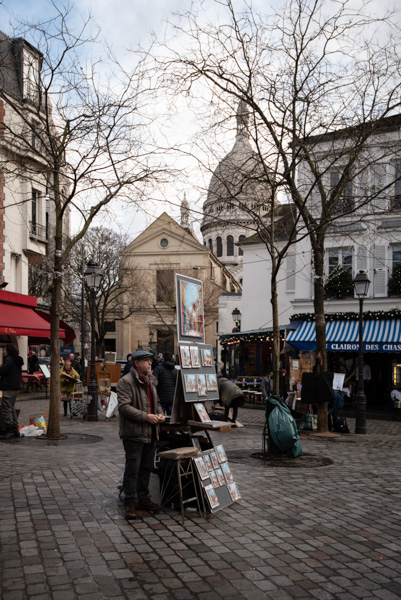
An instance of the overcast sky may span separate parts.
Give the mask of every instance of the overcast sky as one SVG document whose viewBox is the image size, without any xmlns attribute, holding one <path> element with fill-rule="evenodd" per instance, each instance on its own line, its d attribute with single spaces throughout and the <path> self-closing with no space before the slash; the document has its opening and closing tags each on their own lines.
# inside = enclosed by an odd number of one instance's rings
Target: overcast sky
<svg viewBox="0 0 401 600">
<path fill-rule="evenodd" d="M 151 33 L 161 36 L 168 20 L 174 19 L 173 12 L 190 9 L 191 0 L 75 0 L 74 5 L 82 14 L 90 11 L 101 30 L 102 37 L 108 40 L 117 55 L 122 56 L 125 49 L 138 45 L 147 46 Z M 0 0 L 0 28 L 8 34 L 13 34 L 8 24 L 11 16 L 20 16 L 29 22 L 43 19 L 50 14 L 50 5 L 48 0 Z M 120 227 L 134 239 L 166 206 L 159 203 L 154 203 L 149 206 L 142 206 L 139 213 L 125 209 L 118 211 L 114 204 L 115 222 L 108 220 L 108 224 L 118 229 Z M 185 192 L 190 203 L 200 209 L 205 198 L 200 196 L 199 192 L 192 190 L 190 183 L 187 188 L 181 186 L 176 192 L 169 193 L 169 197 L 175 196 L 174 200 L 178 205 Z M 212 0 L 204 0 L 203 5 L 204 14 L 213 19 L 219 4 Z M 253 4 L 256 9 L 272 6 L 276 8 L 281 4 L 281 0 L 253 0 Z M 175 216 L 179 215 L 179 208 L 170 207 L 169 212 Z M 226 151 L 231 149 L 232 141 L 228 139 Z M 187 134 L 188 127 L 182 126 L 182 135 Z M 380 5 L 390 4 L 390 0 L 380 1 Z M 60 0 L 53 0 L 57 7 L 61 5 Z M 374 0 L 373 5 L 379 4 L 379 0 Z M 242 0 L 233 0 L 237 3 L 242 3 Z M 73 225 L 77 223 L 74 216 Z"/>
</svg>

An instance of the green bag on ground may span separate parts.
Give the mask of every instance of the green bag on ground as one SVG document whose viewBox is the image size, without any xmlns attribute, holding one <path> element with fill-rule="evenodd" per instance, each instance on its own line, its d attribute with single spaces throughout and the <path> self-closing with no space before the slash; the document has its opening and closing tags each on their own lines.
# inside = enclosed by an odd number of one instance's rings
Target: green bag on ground
<svg viewBox="0 0 401 600">
<path fill-rule="evenodd" d="M 266 402 L 270 404 L 271 410 L 268 417 L 269 434 L 275 444 L 283 453 L 288 451 L 288 455 L 292 457 L 300 456 L 302 452 L 297 424 L 292 416 L 289 408 L 282 400 L 275 398 L 269 397 Z"/>
</svg>

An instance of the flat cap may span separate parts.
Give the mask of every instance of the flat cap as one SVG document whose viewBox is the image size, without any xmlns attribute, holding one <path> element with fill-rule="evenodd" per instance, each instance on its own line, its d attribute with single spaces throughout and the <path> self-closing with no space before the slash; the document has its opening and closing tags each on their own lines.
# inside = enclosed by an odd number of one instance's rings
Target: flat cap
<svg viewBox="0 0 401 600">
<path fill-rule="evenodd" d="M 131 354 L 131 361 L 139 360 L 145 358 L 154 358 L 154 354 L 150 352 L 143 350 L 137 350 Z"/>
</svg>

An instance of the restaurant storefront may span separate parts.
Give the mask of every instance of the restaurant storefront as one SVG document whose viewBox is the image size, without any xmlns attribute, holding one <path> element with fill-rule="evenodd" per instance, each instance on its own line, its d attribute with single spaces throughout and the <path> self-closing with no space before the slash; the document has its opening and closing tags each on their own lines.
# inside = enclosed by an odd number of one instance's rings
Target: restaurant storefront
<svg viewBox="0 0 401 600">
<path fill-rule="evenodd" d="M 390 392 L 395 388 L 401 390 L 401 311 L 396 310 L 387 312 L 381 311 L 363 313 L 363 350 L 367 376 L 365 383 L 365 389 L 368 407 L 377 408 L 387 408 L 391 406 Z M 358 341 L 359 329 L 358 315 L 354 313 L 337 314 L 326 314 L 326 345 L 328 353 L 328 369 L 333 372 L 340 372 L 345 374 L 345 386 L 350 390 L 352 398 L 356 390 L 359 345 Z M 314 351 L 316 347 L 316 335 L 314 315 L 297 315 L 296 319 L 292 318 L 292 326 L 298 326 L 287 334 L 286 342 L 299 351 L 303 352 Z"/>
</svg>

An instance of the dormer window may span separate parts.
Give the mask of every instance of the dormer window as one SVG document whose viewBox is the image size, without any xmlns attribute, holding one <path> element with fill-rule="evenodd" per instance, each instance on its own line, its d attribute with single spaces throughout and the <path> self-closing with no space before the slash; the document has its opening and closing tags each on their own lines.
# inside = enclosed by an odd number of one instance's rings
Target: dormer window
<svg viewBox="0 0 401 600">
<path fill-rule="evenodd" d="M 33 101 L 37 100 L 39 91 L 39 58 L 32 53 L 24 46 L 23 57 L 23 98 Z"/>
</svg>

